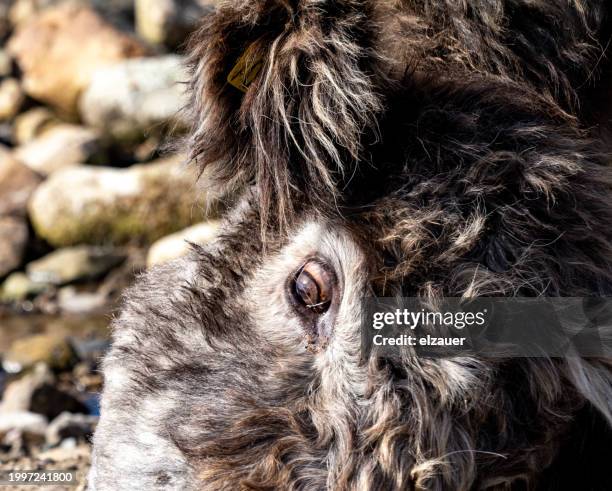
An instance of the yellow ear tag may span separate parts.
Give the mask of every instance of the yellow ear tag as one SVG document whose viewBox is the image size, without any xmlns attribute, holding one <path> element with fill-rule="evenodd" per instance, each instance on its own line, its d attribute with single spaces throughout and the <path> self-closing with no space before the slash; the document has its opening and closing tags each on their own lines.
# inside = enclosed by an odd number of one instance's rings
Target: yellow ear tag
<svg viewBox="0 0 612 491">
<path fill-rule="evenodd" d="M 240 57 L 227 77 L 227 81 L 233 86 L 243 92 L 247 92 L 249 87 L 261 70 L 263 66 L 263 56 L 257 53 L 255 48 L 255 44 L 251 44 Z"/>
</svg>

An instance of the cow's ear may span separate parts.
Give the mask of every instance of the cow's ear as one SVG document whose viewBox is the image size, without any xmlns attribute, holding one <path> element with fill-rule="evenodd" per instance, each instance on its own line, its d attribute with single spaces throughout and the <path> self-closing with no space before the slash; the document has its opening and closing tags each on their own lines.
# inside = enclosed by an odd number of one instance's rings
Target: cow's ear
<svg viewBox="0 0 612 491">
<path fill-rule="evenodd" d="M 220 185 L 231 188 L 256 183 L 264 212 L 271 208 L 283 221 L 292 210 L 292 193 L 308 190 L 304 198 L 318 204 L 334 204 L 340 176 L 344 173 L 350 175 L 360 156 L 362 136 L 367 127 L 373 128 L 381 103 L 377 88 L 380 59 L 373 44 L 380 34 L 373 19 L 373 7 L 365 0 L 320 1 L 306 0 L 245 0 L 221 3 L 215 14 L 205 19 L 190 41 L 192 134 L 190 142 L 191 156 Z"/>
</svg>

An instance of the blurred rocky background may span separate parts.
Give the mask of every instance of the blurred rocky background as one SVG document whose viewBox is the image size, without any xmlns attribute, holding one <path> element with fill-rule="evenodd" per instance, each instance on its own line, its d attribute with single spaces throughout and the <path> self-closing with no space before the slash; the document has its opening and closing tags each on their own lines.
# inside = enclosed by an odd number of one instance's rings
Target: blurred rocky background
<svg viewBox="0 0 612 491">
<path fill-rule="evenodd" d="M 98 370 L 100 357 L 108 347 L 109 323 L 124 288 L 145 268 L 186 253 L 189 241 L 203 244 L 215 236 L 217 225 L 215 208 L 202 206 L 203 189 L 197 185 L 195 171 L 186 165 L 184 155 L 165 152 L 166 144 L 185 132 L 186 122 L 179 111 L 185 103 L 182 46 L 200 18 L 214 10 L 214 0 L 0 0 L 0 469 L 77 469 L 83 477 L 88 469 L 90 438 L 97 422 L 102 379 Z"/>
</svg>

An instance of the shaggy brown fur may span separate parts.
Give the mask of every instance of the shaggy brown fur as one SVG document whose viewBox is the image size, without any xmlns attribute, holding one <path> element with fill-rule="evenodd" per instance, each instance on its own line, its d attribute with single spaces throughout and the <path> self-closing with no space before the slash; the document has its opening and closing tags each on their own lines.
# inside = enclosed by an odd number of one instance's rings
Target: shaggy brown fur
<svg viewBox="0 0 612 491">
<path fill-rule="evenodd" d="M 604 296 L 612 294 L 612 178 L 601 124 L 597 124 L 600 77 L 607 72 L 608 14 L 604 0 L 410 0 L 398 1 L 254 0 L 223 2 L 191 40 L 193 130 L 191 140 L 193 156 L 210 180 L 243 198 L 228 219 L 223 235 L 207 249 L 196 248 L 190 257 L 149 272 L 127 296 L 124 311 L 115 324 L 115 345 L 105 362 L 107 385 L 95 447 L 93 489 L 129 489 L 130 483 L 173 489 L 404 489 L 429 490 L 506 489 L 611 489 L 611 477 L 606 465 L 612 441 L 612 363 L 609 358 L 523 359 L 454 358 L 441 360 L 421 359 L 406 350 L 395 357 L 374 355 L 364 364 L 359 361 L 359 307 L 367 294 L 415 296 Z M 339 278 L 342 291 L 329 342 L 315 353 L 304 349 L 304 333 L 282 294 L 287 280 L 307 257 L 325 257 Z M 245 94 L 227 84 L 227 74 L 249 45 L 254 59 L 263 58 L 263 69 Z"/>
</svg>

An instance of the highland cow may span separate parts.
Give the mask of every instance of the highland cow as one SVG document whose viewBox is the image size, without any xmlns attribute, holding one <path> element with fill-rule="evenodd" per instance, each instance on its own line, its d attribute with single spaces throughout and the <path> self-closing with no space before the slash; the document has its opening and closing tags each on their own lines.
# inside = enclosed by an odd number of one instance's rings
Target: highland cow
<svg viewBox="0 0 612 491">
<path fill-rule="evenodd" d="M 205 248 L 194 245 L 189 256 L 146 272 L 126 296 L 122 312 L 114 322 L 114 344 L 104 363 L 105 386 L 89 484 L 92 490 L 207 489 L 329 490 L 612 489 L 610 465 L 612 438 L 612 362 L 610 358 L 494 358 L 461 356 L 438 359 L 414 356 L 407 349 L 394 356 L 360 357 L 360 304 L 369 295 L 420 297 L 555 296 L 603 297 L 612 293 L 612 202 L 605 90 L 611 20 L 607 2 L 574 0 L 237 0 L 221 2 L 215 14 L 205 18 L 190 43 L 192 133 L 187 143 L 209 186 L 234 200 L 219 238 Z M 243 66 L 249 71 L 237 88 L 229 75 Z"/>
</svg>

